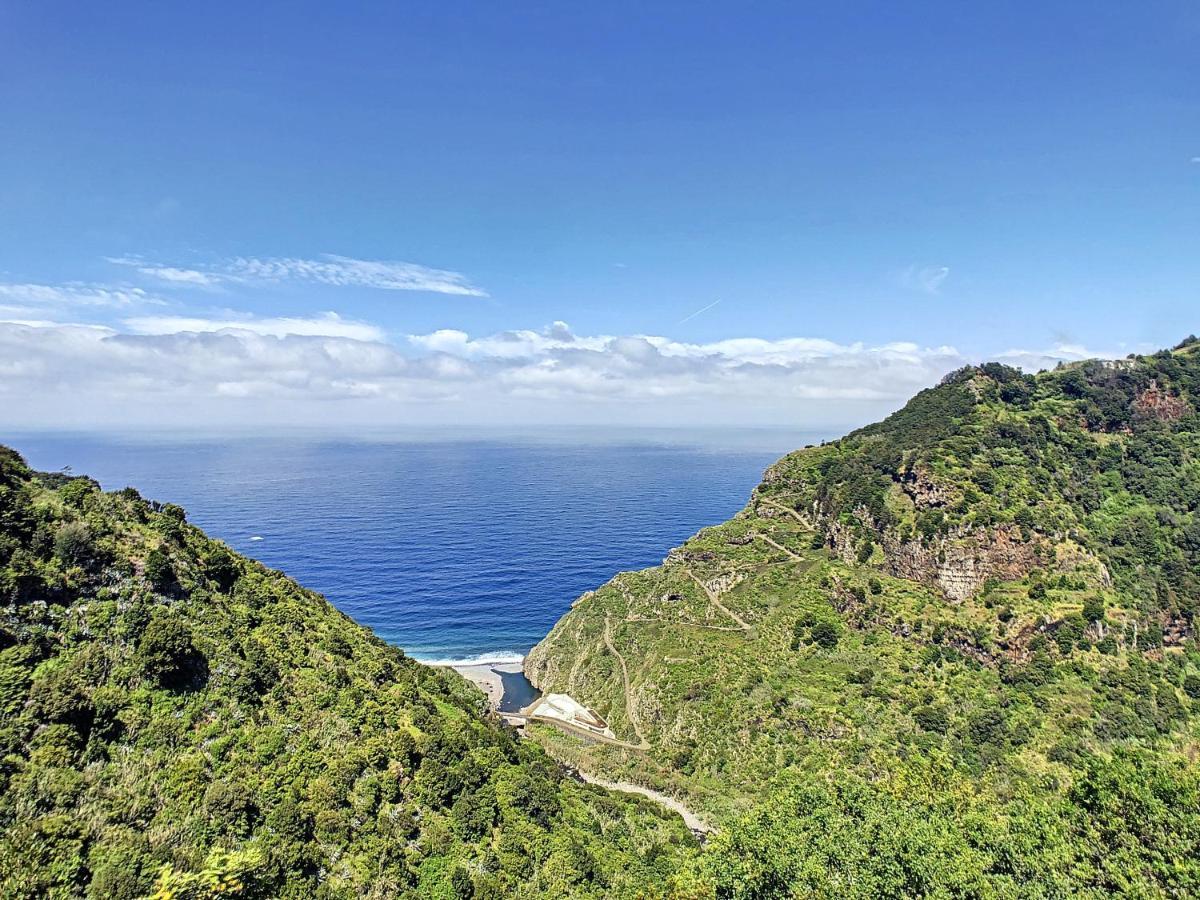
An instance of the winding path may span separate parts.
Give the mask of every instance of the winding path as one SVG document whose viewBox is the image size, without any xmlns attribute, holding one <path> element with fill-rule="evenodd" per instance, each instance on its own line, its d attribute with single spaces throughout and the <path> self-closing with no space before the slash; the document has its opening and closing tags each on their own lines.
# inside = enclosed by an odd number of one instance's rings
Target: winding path
<svg viewBox="0 0 1200 900">
<path fill-rule="evenodd" d="M 743 628 L 739 626 L 724 626 L 705 624 L 677 619 L 668 619 L 656 617 L 646 617 L 634 615 L 625 617 L 624 621 L 630 623 L 658 623 L 671 626 L 695 628 L 726 632 L 743 632 Z"/>
<path fill-rule="evenodd" d="M 804 515 L 793 509 L 775 501 L 764 497 L 756 498 L 757 503 L 768 505 L 791 516 L 798 522 L 805 527 L 811 529 L 814 527 L 812 522 Z"/>
<path fill-rule="evenodd" d="M 751 626 L 735 613 L 727 608 L 721 603 L 717 594 L 713 591 L 689 569 L 687 572 L 689 576 L 704 592 L 710 602 L 730 618 L 737 622 L 741 629 L 747 632 L 751 630 Z"/>
<path fill-rule="evenodd" d="M 637 722 L 636 711 L 636 706 L 630 684 L 627 664 L 622 654 L 616 649 L 611 636 L 611 619 L 606 611 L 603 639 L 607 648 L 617 659 L 621 667 L 626 714 L 631 726 L 642 745 L 642 749 L 648 749 L 650 745 L 643 734 Z"/>
<path fill-rule="evenodd" d="M 794 561 L 804 561 L 804 558 L 788 548 L 780 544 L 764 534 L 756 533 L 755 536 L 791 557 Z"/>
</svg>

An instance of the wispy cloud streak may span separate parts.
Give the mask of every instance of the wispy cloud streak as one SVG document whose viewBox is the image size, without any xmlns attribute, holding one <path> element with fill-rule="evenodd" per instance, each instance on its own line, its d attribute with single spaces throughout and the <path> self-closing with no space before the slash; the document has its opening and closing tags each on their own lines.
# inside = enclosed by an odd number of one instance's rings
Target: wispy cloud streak
<svg viewBox="0 0 1200 900">
<path fill-rule="evenodd" d="M 461 296 L 486 297 L 487 293 L 474 285 L 462 273 L 429 267 L 410 262 L 370 260 L 327 254 L 316 259 L 293 257 L 238 257 L 209 266 L 185 267 L 147 262 L 139 257 L 108 257 L 108 261 L 118 265 L 133 267 L 144 276 L 178 285 L 213 286 L 224 284 L 270 283 L 301 281 L 339 287 L 359 287 L 395 291 L 419 291 Z"/>
<path fill-rule="evenodd" d="M 163 305 L 164 301 L 137 287 L 108 285 L 79 282 L 68 282 L 59 284 L 17 283 L 0 283 L 0 299 L 27 307 L 52 308 L 89 307 L 126 308 L 141 304 Z"/>
<path fill-rule="evenodd" d="M 680 320 L 677 324 L 683 324 L 695 318 L 701 314 L 717 306 L 722 301 L 719 299 L 697 310 Z"/>
</svg>

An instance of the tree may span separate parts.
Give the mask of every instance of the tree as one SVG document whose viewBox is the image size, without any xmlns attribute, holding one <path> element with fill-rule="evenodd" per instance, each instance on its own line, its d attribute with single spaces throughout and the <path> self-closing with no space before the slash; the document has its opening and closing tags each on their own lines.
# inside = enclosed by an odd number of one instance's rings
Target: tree
<svg viewBox="0 0 1200 900">
<path fill-rule="evenodd" d="M 217 584 L 219 590 L 223 593 L 228 593 L 242 573 L 239 563 L 232 553 L 224 547 L 218 545 L 205 559 L 204 569 L 206 576 Z"/>
</svg>

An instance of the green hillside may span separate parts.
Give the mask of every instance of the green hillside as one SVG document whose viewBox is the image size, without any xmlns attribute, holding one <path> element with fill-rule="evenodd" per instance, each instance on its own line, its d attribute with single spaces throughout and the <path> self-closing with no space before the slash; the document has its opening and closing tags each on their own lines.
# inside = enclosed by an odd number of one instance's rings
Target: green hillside
<svg viewBox="0 0 1200 900">
<path fill-rule="evenodd" d="M 745 509 L 729 522 L 701 531 L 655 568 L 623 574 L 581 598 L 526 661 L 527 673 L 541 689 L 568 693 L 602 713 L 622 738 L 650 743 L 646 753 L 583 742 L 544 728 L 534 733 L 553 754 L 590 772 L 635 781 L 679 797 L 720 824 L 720 833 L 674 883 L 681 896 L 1194 896 L 1200 893 L 1200 659 L 1193 633 L 1200 600 L 1200 345 L 1191 338 L 1173 351 L 1113 362 L 1088 362 L 1033 376 L 994 363 L 954 373 L 884 421 L 831 443 L 794 452 L 770 468 Z"/>
<path fill-rule="evenodd" d="M 659 884 L 694 850 L 694 840 L 677 817 L 639 799 L 605 793 L 569 778 L 540 749 L 484 715 L 482 696 L 453 674 L 416 664 L 281 574 L 239 556 L 186 522 L 182 508 L 145 501 L 133 489 L 103 494 L 90 479 L 32 473 L 14 452 L 0 447 L 0 897 L 295 897 L 611 897 Z"/>
</svg>

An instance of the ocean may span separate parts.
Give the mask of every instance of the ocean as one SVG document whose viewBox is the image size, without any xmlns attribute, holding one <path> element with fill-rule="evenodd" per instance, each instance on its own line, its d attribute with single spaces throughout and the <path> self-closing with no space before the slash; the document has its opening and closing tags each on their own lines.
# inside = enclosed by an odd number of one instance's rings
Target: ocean
<svg viewBox="0 0 1200 900">
<path fill-rule="evenodd" d="M 37 469 L 92 475 L 108 490 L 133 485 L 147 498 L 180 503 L 190 520 L 246 555 L 288 574 L 417 659 L 440 663 L 515 661 L 545 635 L 576 597 L 622 571 L 650 566 L 699 528 L 725 520 L 743 506 L 765 467 L 783 453 L 815 438 L 794 433 L 744 436 L 652 434 L 600 441 L 572 435 L 544 439 L 474 438 L 338 441 L 310 437 L 177 440 L 86 435 L 31 435 L 3 437 Z"/>
</svg>

